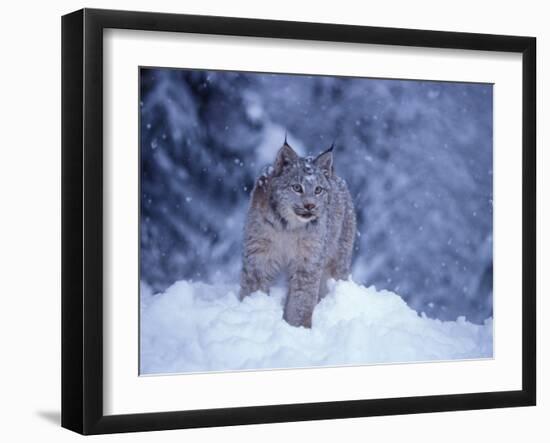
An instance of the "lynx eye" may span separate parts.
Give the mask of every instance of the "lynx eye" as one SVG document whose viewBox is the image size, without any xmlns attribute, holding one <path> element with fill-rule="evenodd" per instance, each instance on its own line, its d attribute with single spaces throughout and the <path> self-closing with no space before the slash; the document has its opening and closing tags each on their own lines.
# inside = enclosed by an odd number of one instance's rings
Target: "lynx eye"
<svg viewBox="0 0 550 443">
<path fill-rule="evenodd" d="M 318 195 L 322 193 L 323 189 L 322 187 L 318 186 L 314 189 L 316 190 L 314 191 L 316 195 Z"/>
<path fill-rule="evenodd" d="M 294 192 L 298 193 L 302 193 L 303 191 L 303 189 L 301 185 L 299 184 L 295 184 L 291 186 L 293 187 L 292 188 Z"/>
</svg>

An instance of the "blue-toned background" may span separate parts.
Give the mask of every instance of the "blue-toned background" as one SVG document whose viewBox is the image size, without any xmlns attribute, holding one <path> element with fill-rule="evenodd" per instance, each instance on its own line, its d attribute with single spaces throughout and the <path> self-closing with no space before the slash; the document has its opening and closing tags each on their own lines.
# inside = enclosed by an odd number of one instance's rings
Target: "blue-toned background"
<svg viewBox="0 0 550 443">
<path fill-rule="evenodd" d="M 479 323 L 492 315 L 492 85 L 475 84 L 240 73 L 166 69 L 141 69 L 141 250 L 141 279 L 157 292 L 182 279 L 210 282 L 238 282 L 243 224 L 253 180 L 263 166 L 271 162 L 288 129 L 290 144 L 303 154 L 320 152 L 336 140 L 335 164 L 337 174 L 347 180 L 357 209 L 358 227 L 353 269 L 354 281 L 391 290 L 402 296 L 415 310 L 446 321 L 463 315 L 470 321 Z"/>
</svg>

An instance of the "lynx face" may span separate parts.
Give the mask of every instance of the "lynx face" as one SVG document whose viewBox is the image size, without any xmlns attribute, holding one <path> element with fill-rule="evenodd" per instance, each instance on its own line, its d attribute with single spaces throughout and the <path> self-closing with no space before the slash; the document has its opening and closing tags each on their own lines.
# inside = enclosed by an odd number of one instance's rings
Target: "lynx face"
<svg viewBox="0 0 550 443">
<path fill-rule="evenodd" d="M 332 152 L 328 151 L 315 158 L 310 157 L 300 158 L 291 147 L 285 144 L 279 152 L 274 165 L 274 172 L 272 180 L 272 192 L 270 202 L 273 209 L 292 228 L 299 227 L 311 222 L 315 223 L 328 207 L 330 186 L 329 178 L 332 172 Z"/>
</svg>

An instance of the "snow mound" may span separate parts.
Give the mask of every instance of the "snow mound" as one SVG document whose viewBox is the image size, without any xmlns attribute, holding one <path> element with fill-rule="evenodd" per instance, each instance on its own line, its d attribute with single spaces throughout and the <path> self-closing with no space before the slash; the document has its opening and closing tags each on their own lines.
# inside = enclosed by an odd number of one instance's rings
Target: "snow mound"
<svg viewBox="0 0 550 443">
<path fill-rule="evenodd" d="M 312 329 L 291 327 L 282 318 L 285 293 L 282 288 L 274 288 L 269 296 L 258 291 L 241 302 L 237 298 L 238 287 L 179 281 L 162 293 L 154 295 L 144 284 L 141 291 L 140 358 L 140 374 L 151 374 L 278 368 L 329 366 L 487 358 L 492 357 L 493 330 L 492 319 L 487 319 L 483 325 L 471 324 L 461 317 L 454 321 L 439 321 L 416 313 L 395 293 L 368 288 L 349 281 L 330 282 L 330 293 L 315 307 Z"/>
</svg>

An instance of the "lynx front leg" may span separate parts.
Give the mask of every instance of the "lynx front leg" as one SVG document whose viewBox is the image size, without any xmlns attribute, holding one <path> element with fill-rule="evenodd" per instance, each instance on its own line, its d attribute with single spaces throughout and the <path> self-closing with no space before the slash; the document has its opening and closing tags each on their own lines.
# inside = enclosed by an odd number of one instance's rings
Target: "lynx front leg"
<svg viewBox="0 0 550 443">
<path fill-rule="evenodd" d="M 284 320 L 292 326 L 303 326 L 310 329 L 312 325 L 312 314 L 318 299 L 321 276 L 320 271 L 300 267 L 290 274 L 289 288 L 283 316 Z"/>
<path fill-rule="evenodd" d="M 268 294 L 273 278 L 263 270 L 255 267 L 247 267 L 246 264 L 243 268 L 241 275 L 241 285 L 239 297 L 241 300 L 254 292 L 259 290 Z"/>
<path fill-rule="evenodd" d="M 276 260 L 269 254 L 270 246 L 267 242 L 250 242 L 243 255 L 243 265 L 241 273 L 241 281 L 240 298 L 241 300 L 252 293 L 259 290 L 268 293 L 274 278 L 278 271 L 278 266 Z"/>
</svg>

